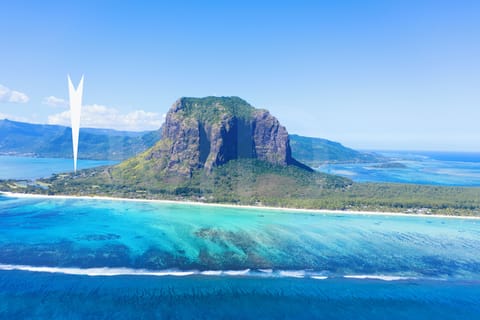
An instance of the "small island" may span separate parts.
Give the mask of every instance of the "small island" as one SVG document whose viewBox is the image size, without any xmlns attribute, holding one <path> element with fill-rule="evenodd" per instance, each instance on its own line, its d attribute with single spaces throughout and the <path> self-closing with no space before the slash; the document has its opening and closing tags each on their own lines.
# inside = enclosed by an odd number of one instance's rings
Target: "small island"
<svg viewBox="0 0 480 320">
<path fill-rule="evenodd" d="M 404 169 L 408 167 L 404 164 L 399 162 L 383 162 L 385 163 L 381 163 L 374 165 L 370 166 L 370 168 L 381 169 Z"/>
</svg>

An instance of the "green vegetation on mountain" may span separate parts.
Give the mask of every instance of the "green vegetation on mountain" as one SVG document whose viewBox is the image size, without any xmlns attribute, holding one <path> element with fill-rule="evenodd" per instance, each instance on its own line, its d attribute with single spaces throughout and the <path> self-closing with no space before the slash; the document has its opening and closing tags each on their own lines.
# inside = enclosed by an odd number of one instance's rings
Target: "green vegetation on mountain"
<svg viewBox="0 0 480 320">
<path fill-rule="evenodd" d="M 202 170 L 195 170 L 190 178 L 172 173 L 168 174 L 150 175 L 152 171 L 144 167 L 138 171 L 121 171 L 116 167 L 107 167 L 83 170 L 78 175 L 70 174 L 55 175 L 51 178 L 40 180 L 44 188 L 37 188 L 36 192 L 54 194 L 96 195 L 104 195 L 133 198 L 172 199 L 191 199 L 212 202 L 241 203 L 256 204 L 270 198 L 292 198 L 299 197 L 308 198 L 318 194 L 322 190 L 344 188 L 350 185 L 351 181 L 345 178 L 314 172 L 310 172 L 295 166 L 281 166 L 254 159 L 238 159 L 214 168 L 209 172 Z"/>
<path fill-rule="evenodd" d="M 237 97 L 208 97 L 206 98 L 182 98 L 176 101 L 167 114 L 165 123 L 162 127 L 162 139 L 154 146 L 142 154 L 126 161 L 118 166 L 113 172 L 127 172 L 131 175 L 143 175 L 147 174 L 159 178 L 163 176 L 176 175 L 192 177 L 198 169 L 209 171 L 232 160 L 243 159 L 255 159 L 282 166 L 296 166 L 308 171 L 314 171 L 293 158 L 291 152 L 288 133 L 275 117 L 265 110 L 255 109 L 243 100 Z"/>
<path fill-rule="evenodd" d="M 256 109 L 244 100 L 238 97 L 220 97 L 209 96 L 211 97 L 199 98 L 190 98 L 192 97 L 182 98 L 182 108 L 181 112 L 182 116 L 193 118 L 206 123 L 213 123 L 221 121 L 222 116 L 226 114 L 245 120 L 249 120 Z"/>
</svg>

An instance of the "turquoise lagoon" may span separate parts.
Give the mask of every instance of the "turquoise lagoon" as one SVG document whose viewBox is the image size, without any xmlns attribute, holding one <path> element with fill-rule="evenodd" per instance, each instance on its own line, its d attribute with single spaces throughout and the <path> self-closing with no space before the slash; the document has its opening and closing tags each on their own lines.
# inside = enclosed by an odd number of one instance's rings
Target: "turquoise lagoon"
<svg viewBox="0 0 480 320">
<path fill-rule="evenodd" d="M 401 183 L 410 183 L 430 185 L 459 186 L 480 186 L 480 153 L 454 152 L 428 152 L 416 151 L 412 152 L 406 151 L 388 152 L 376 152 L 386 157 L 390 162 L 399 165 L 395 167 L 384 166 L 386 163 L 358 163 L 336 164 L 328 164 L 320 166 L 317 170 L 327 173 L 343 176 L 351 179 L 357 182 L 378 182 Z"/>
<path fill-rule="evenodd" d="M 73 172 L 73 159 L 55 158 L 37 158 L 17 156 L 4 156 L 0 155 L 0 179 L 22 179 L 29 180 L 48 177 L 55 173 L 69 172 Z M 116 164 L 119 161 L 99 160 L 85 160 L 79 159 L 77 165 L 79 169 L 85 169 L 99 166 Z"/>
<path fill-rule="evenodd" d="M 0 196 L 0 318 L 90 319 L 165 318 L 175 319 L 210 318 L 274 319 L 283 318 L 308 319 L 472 319 L 480 316 L 480 220 L 474 219 L 382 215 L 361 215 L 227 207 L 188 204 L 87 199 L 23 198 Z"/>
</svg>

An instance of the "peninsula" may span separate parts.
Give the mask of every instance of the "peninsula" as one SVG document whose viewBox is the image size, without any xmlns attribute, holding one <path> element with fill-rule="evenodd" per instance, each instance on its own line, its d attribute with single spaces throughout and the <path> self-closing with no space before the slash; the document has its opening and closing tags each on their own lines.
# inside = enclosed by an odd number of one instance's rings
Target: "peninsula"
<svg viewBox="0 0 480 320">
<path fill-rule="evenodd" d="M 13 181 L 0 181 L 0 191 L 57 195 L 94 196 L 108 196 L 122 198 L 184 200 L 203 202 L 313 209 L 401 212 L 419 214 L 480 215 L 480 188 L 454 187 L 377 183 L 354 183 L 348 179 L 315 171 L 292 156 L 290 137 L 285 127 L 267 110 L 255 108 L 239 97 L 206 97 L 202 98 L 180 98 L 171 106 L 161 130 L 161 137 L 147 150 L 116 165 L 83 170 L 69 174 L 59 174 L 47 179 L 41 179 L 32 184 L 21 185 Z"/>
</svg>

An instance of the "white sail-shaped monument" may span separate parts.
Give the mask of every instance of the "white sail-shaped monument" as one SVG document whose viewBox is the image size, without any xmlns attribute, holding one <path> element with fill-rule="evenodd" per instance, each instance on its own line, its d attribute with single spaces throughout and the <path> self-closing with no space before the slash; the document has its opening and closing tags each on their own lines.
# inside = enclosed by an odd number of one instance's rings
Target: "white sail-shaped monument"
<svg viewBox="0 0 480 320">
<path fill-rule="evenodd" d="M 71 118 L 72 140 L 73 149 L 74 167 L 74 171 L 76 174 L 77 166 L 78 144 L 79 139 L 80 119 L 82 103 L 83 85 L 84 78 L 83 75 L 77 88 L 75 89 L 69 75 L 68 78 L 69 93 L 70 111 Z"/>
</svg>

